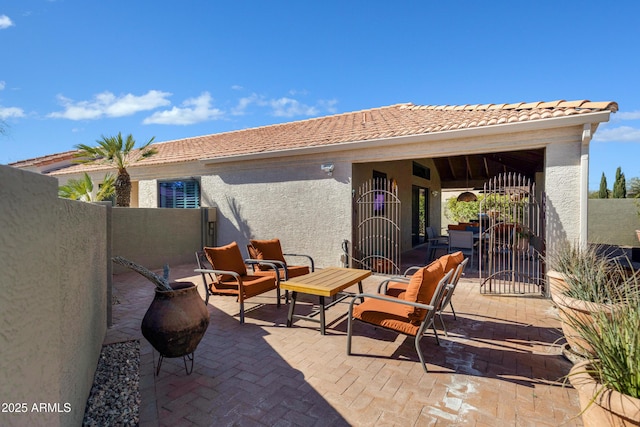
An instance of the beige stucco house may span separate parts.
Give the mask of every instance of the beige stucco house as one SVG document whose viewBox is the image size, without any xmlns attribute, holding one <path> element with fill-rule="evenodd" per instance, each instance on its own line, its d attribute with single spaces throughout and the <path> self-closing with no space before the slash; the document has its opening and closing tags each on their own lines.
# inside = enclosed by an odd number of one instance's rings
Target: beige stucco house
<svg viewBox="0 0 640 427">
<path fill-rule="evenodd" d="M 157 155 L 134 164 L 128 169 L 133 182 L 132 206 L 143 207 L 176 206 L 176 198 L 165 195 L 169 188 L 188 189 L 189 202 L 181 206 L 217 206 L 217 243 L 223 244 L 236 240 L 242 245 L 250 238 L 280 238 L 286 250 L 313 253 L 319 266 L 335 265 L 340 262 L 342 242 L 353 237 L 353 197 L 358 186 L 375 176 L 384 176 L 396 182 L 401 203 L 401 246 L 404 251 L 412 248 L 412 200 L 418 190 L 427 196 L 428 225 L 440 228 L 441 189 L 478 187 L 499 172 L 512 171 L 530 177 L 546 195 L 545 213 L 547 246 L 560 239 L 586 241 L 589 152 L 589 143 L 599 124 L 606 121 L 619 108 L 615 102 L 593 102 L 580 100 L 505 104 L 434 106 L 401 104 L 281 124 L 157 143 Z M 57 177 L 61 183 L 86 171 L 99 183 L 106 170 L 106 166 L 73 164 L 71 152 L 18 162 L 10 165 Z"/>
</svg>

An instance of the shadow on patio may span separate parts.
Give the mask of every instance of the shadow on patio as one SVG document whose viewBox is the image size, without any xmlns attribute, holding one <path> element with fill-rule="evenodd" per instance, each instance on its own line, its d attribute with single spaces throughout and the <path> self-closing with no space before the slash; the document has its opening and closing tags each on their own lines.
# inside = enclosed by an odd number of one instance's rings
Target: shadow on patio
<svg viewBox="0 0 640 427">
<path fill-rule="evenodd" d="M 561 380 L 572 365 L 561 356 L 559 323 L 550 299 L 480 296 L 476 279 L 462 279 L 453 300 L 459 319 L 444 315 L 450 337 L 444 337 L 440 329 L 441 347 L 436 345 L 431 332 L 421 340 L 430 373 L 422 371 L 411 339 L 361 323 L 354 324 L 353 356 L 346 356 L 346 302 L 327 311 L 327 335 L 321 336 L 315 323 L 297 319 L 292 328 L 286 328 L 287 307 L 275 308 L 275 292 L 247 300 L 246 325 L 239 325 L 236 299 L 214 296 L 210 301 L 211 324 L 195 354 L 194 372 L 187 376 L 181 359 L 165 359 L 159 375 L 154 378 L 154 366 L 158 356 L 140 333 L 141 320 L 153 297 L 153 285 L 134 272 L 114 276 L 114 292 L 120 303 L 114 306 L 114 325 L 107 333 L 106 343 L 135 339 L 141 342 L 141 425 L 436 425 L 558 425 L 581 426 L 577 393 Z M 195 282 L 202 289 L 200 277 L 193 274 L 193 264 L 172 267 L 171 280 Z M 364 282 L 365 292 L 375 290 L 381 278 L 373 276 Z M 300 297 L 299 310 L 310 310 L 315 301 Z"/>
</svg>

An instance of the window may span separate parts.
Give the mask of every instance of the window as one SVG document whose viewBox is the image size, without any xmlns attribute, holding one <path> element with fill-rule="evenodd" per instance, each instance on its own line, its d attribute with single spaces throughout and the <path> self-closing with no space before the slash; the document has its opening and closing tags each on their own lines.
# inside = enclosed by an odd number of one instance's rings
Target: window
<svg viewBox="0 0 640 427">
<path fill-rule="evenodd" d="M 159 183 L 159 208 L 200 208 L 200 194 L 198 181 L 194 180 L 182 180 L 180 181 L 167 181 Z"/>
<path fill-rule="evenodd" d="M 424 179 L 430 180 L 430 169 L 427 167 L 416 162 L 413 162 L 413 175 Z"/>
</svg>

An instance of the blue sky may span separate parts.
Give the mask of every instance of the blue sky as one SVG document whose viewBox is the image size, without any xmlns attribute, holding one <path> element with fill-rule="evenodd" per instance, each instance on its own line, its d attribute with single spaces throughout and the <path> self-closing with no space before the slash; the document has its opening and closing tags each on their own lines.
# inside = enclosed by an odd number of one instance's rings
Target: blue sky
<svg viewBox="0 0 640 427">
<path fill-rule="evenodd" d="M 79 143 L 92 144 L 103 135 L 132 133 L 137 141 L 164 141 L 402 103 L 442 105 L 588 99 L 594 101 L 618 101 L 620 109 L 607 124 L 601 125 L 591 145 L 590 188 L 597 189 L 603 171 L 612 187 L 616 168 L 620 165 L 627 179 L 640 176 L 640 89 L 638 83 L 640 64 L 640 1 L 556 1 L 519 2 L 516 9 L 512 1 L 426 1 L 326 0 L 320 1 L 106 0 L 0 0 L 0 118 L 6 124 L 6 135 L 0 136 L 0 164 L 69 150 Z"/>
</svg>

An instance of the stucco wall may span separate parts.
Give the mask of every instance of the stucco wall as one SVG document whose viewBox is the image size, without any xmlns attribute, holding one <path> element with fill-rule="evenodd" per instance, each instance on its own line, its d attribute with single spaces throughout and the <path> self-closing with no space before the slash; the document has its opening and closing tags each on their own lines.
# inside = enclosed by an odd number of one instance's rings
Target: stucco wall
<svg viewBox="0 0 640 427">
<path fill-rule="evenodd" d="M 158 207 L 158 181 L 154 179 L 152 180 L 144 180 L 138 182 L 138 206 L 142 208 L 153 208 Z"/>
<path fill-rule="evenodd" d="M 56 179 L 0 165 L 0 277 L 2 297 L 0 301 L 0 394 L 2 402 L 25 403 L 27 413 L 0 413 L 0 425 L 80 425 L 106 329 L 107 282 L 106 263 L 106 207 L 58 199 Z M 33 404 L 49 404 L 48 412 L 34 412 Z"/>
<path fill-rule="evenodd" d="M 195 263 L 194 253 L 202 248 L 201 225 L 201 209 L 116 208 L 112 208 L 112 250 L 113 256 L 122 256 L 150 269 L 160 269 L 166 264 L 172 265 L 188 263 Z M 125 270 L 123 266 L 114 265 L 114 274 Z"/>
<path fill-rule="evenodd" d="M 554 244 L 561 241 L 578 242 L 580 237 L 580 166 L 581 142 L 577 140 L 573 142 L 569 141 L 558 143 L 550 143 L 547 147 L 545 155 L 545 171 L 546 215 L 547 251 L 553 251 Z"/>
<path fill-rule="evenodd" d="M 636 236 L 635 230 L 640 228 L 640 217 L 638 214 L 640 200 L 636 199 L 590 199 L 588 203 L 589 214 L 588 225 L 588 241 L 592 243 L 599 243 L 626 246 L 633 246 L 638 247 L 640 244 Z"/>
<path fill-rule="evenodd" d="M 218 165 L 211 168 L 210 174 L 201 177 L 202 205 L 218 207 L 218 244 L 223 245 L 237 240 L 244 255 L 249 238 L 263 239 L 280 238 L 284 252 L 310 254 L 319 267 L 340 265 L 342 240 L 351 240 L 351 163 L 334 161 L 335 169 L 331 176 L 321 171 L 320 165 L 330 159 L 310 158 L 298 158 L 284 162 L 277 160 Z"/>
</svg>

